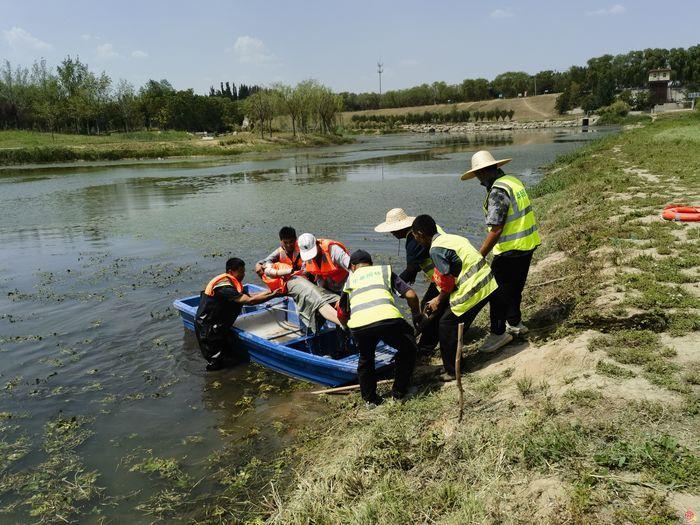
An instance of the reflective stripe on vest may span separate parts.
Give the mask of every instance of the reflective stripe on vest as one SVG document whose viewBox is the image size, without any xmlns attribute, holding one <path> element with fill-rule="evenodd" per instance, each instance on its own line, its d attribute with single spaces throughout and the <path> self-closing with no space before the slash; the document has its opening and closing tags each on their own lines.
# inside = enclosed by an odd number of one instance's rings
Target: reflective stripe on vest
<svg viewBox="0 0 700 525">
<path fill-rule="evenodd" d="M 455 287 L 450 296 L 450 309 L 456 315 L 461 315 L 490 295 L 497 287 L 496 281 L 487 262 L 466 238 L 456 235 L 444 234 L 438 236 L 433 240 L 432 247 L 436 248 L 440 247 L 455 251 L 461 262 L 462 267 L 459 275 L 455 281 Z"/>
<path fill-rule="evenodd" d="M 431 258 L 428 257 L 422 261 L 419 265 L 420 269 L 424 272 L 429 282 L 433 280 L 434 270 L 435 266 Z M 445 234 L 445 231 L 438 225 L 436 225 L 439 234 Z"/>
<path fill-rule="evenodd" d="M 391 291 L 391 266 L 366 266 L 358 268 L 349 277 L 344 290 L 349 295 L 350 303 L 350 318 L 348 324 L 349 328 L 359 328 L 382 320 L 393 319 L 399 319 L 403 317 L 401 313 L 395 305 L 394 297 Z"/>
<path fill-rule="evenodd" d="M 494 256 L 512 250 L 529 251 L 539 246 L 541 242 L 536 221 L 529 197 L 522 182 L 514 176 L 506 175 L 496 179 L 492 187 L 503 189 L 508 193 L 510 200 L 507 218 L 502 233 L 493 249 Z M 488 214 L 488 193 L 484 205 L 484 214 Z"/>
<path fill-rule="evenodd" d="M 205 288 L 204 293 L 208 296 L 213 297 L 214 293 L 214 289 L 221 286 L 233 286 L 239 293 L 243 293 L 243 287 L 241 283 L 234 277 L 227 273 L 219 275 L 215 277 L 209 282 Z"/>
<path fill-rule="evenodd" d="M 344 268 L 336 264 L 332 259 L 330 251 L 333 245 L 338 246 L 348 253 L 347 248 L 341 243 L 336 241 L 325 239 L 318 239 L 318 246 L 322 259 L 320 267 L 315 258 L 306 262 L 305 267 L 306 272 L 317 277 L 330 280 L 336 283 L 343 283 L 346 279 L 349 273 Z"/>
</svg>

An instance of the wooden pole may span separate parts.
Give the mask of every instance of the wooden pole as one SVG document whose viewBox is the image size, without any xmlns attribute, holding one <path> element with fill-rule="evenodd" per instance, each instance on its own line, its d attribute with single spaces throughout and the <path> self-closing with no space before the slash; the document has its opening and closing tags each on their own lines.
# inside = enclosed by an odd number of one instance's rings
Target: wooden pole
<svg viewBox="0 0 700 525">
<path fill-rule="evenodd" d="M 349 393 L 360 388 L 360 384 L 353 384 L 334 388 L 312 391 L 308 393 L 318 395 L 323 394 L 330 394 L 345 393 Z M 389 383 L 394 381 L 391 379 L 387 379 L 385 380 L 381 380 L 377 382 L 377 386 L 378 385 Z"/>
<path fill-rule="evenodd" d="M 460 323 L 458 327 L 457 346 L 455 360 L 455 372 L 458 391 L 459 414 L 458 421 L 461 422 L 463 417 L 464 395 L 461 378 L 461 359 L 463 347 L 463 341 L 464 323 Z"/>
</svg>

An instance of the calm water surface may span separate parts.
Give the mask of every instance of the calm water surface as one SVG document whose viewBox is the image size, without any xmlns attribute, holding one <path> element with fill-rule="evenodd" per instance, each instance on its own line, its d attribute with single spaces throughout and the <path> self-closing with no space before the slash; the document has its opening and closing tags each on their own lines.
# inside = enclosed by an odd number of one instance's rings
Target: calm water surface
<svg viewBox="0 0 700 525">
<path fill-rule="evenodd" d="M 98 471 L 97 485 L 104 488 L 102 499 L 87 503 L 74 519 L 84 522 L 150 522 L 153 518 L 135 508 L 167 485 L 167 481 L 130 471 L 130 465 L 150 455 L 176 459 L 194 480 L 205 476 L 210 458 L 225 447 L 242 446 L 241 465 L 253 455 L 265 458 L 293 440 L 296 430 L 323 414 L 326 406 L 304 392 L 310 385 L 297 383 L 253 365 L 207 374 L 192 335 L 184 331 L 170 304 L 176 298 L 198 292 L 210 277 L 221 272 L 227 256 L 238 255 L 251 264 L 276 246 L 279 226 L 286 225 L 343 241 L 351 249 L 363 247 L 383 260 L 401 265 L 396 239 L 372 232 L 389 208 L 402 206 L 411 214 L 430 213 L 448 230 L 466 235 L 476 243 L 482 238 L 482 189 L 476 181 L 460 182 L 457 175 L 466 170 L 471 153 L 486 146 L 498 157 L 514 157 L 507 169 L 530 186 L 539 179 L 541 166 L 605 132 L 582 133 L 577 130 L 544 130 L 473 136 L 431 135 L 399 135 L 365 138 L 351 145 L 201 161 L 163 161 L 138 164 L 80 165 L 0 170 L 0 444 L 24 439 L 26 454 L 4 468 L 3 473 L 36 472 L 44 461 L 45 424 L 58 418 L 85 417 L 84 428 L 93 433 L 78 450 L 85 471 Z M 0 491 L 0 522 L 23 523 L 31 519 L 20 495 Z"/>
</svg>

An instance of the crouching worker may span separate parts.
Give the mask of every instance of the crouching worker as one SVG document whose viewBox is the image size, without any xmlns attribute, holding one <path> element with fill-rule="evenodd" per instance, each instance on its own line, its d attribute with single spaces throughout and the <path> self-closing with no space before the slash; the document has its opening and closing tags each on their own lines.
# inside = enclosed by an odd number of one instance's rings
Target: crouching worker
<svg viewBox="0 0 700 525">
<path fill-rule="evenodd" d="M 435 267 L 435 277 L 440 291 L 439 295 L 430 301 L 427 306 L 428 310 L 437 311 L 443 302 L 447 302 L 447 307 L 439 320 L 439 333 L 440 349 L 445 373 L 444 380 L 455 379 L 455 362 L 456 352 L 463 350 L 457 347 L 458 324 L 464 323 L 465 332 L 497 289 L 497 283 L 486 260 L 464 237 L 439 232 L 433 218 L 428 215 L 420 215 L 413 221 L 412 230 L 417 242 L 430 249 L 430 255 Z"/>
<path fill-rule="evenodd" d="M 361 249 L 351 254 L 350 263 L 351 272 L 343 291 L 338 309 L 342 320 L 346 320 L 359 350 L 358 373 L 361 395 L 368 406 L 381 404 L 382 400 L 376 390 L 377 382 L 375 372 L 375 352 L 377 344 L 382 341 L 396 350 L 392 397 L 399 400 L 406 395 L 415 364 L 417 349 L 412 328 L 405 320 L 395 304 L 394 293 L 405 298 L 411 310 L 415 324 L 420 322 L 421 316 L 418 297 L 414 291 L 392 271 L 390 266 L 373 265 L 371 255 Z"/>
<path fill-rule="evenodd" d="M 210 281 L 200 295 L 200 301 L 195 318 L 195 332 L 200 349 L 208 364 L 206 368 L 209 371 L 218 370 L 236 362 L 235 347 L 235 337 L 231 329 L 235 321 L 242 311 L 243 306 L 261 304 L 281 293 L 277 290 L 249 295 L 244 292 L 242 282 L 245 275 L 245 262 L 238 258 L 231 258 L 226 263 L 226 273 L 218 275 Z"/>
</svg>

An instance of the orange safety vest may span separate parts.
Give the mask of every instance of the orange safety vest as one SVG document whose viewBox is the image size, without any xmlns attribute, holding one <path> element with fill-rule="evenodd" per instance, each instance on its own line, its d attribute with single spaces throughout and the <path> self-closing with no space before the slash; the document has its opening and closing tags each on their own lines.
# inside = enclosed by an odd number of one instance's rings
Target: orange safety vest
<svg viewBox="0 0 700 525">
<path fill-rule="evenodd" d="M 342 283 L 347 279 L 349 272 L 344 268 L 332 261 L 330 251 L 332 246 L 336 245 L 343 249 L 346 253 L 349 253 L 346 247 L 340 242 L 327 239 L 318 239 L 319 248 L 322 254 L 322 262 L 319 267 L 316 258 L 306 262 L 306 272 L 317 277 L 330 280 L 336 283 Z"/>
<path fill-rule="evenodd" d="M 291 259 L 288 255 L 285 250 L 281 246 L 278 248 L 279 252 L 279 262 L 286 265 L 290 266 L 294 270 L 300 270 L 302 266 L 303 262 L 301 259 L 300 254 L 298 243 L 295 243 L 294 251 Z"/>
<path fill-rule="evenodd" d="M 204 291 L 205 295 L 212 297 L 214 296 L 214 289 L 218 286 L 233 286 L 239 293 L 243 293 L 243 287 L 241 283 L 234 277 L 227 273 L 225 273 L 217 276 L 212 279 L 207 285 Z M 228 281 L 228 284 L 225 282 Z"/>
<path fill-rule="evenodd" d="M 287 292 L 286 284 L 288 280 L 300 272 L 296 272 L 283 276 L 270 277 L 264 274 L 264 271 L 261 278 L 271 291 L 281 289 L 283 294 Z M 292 265 L 280 262 L 271 264 L 273 269 L 277 270 L 286 269 L 291 269 Z"/>
</svg>

